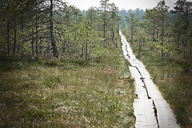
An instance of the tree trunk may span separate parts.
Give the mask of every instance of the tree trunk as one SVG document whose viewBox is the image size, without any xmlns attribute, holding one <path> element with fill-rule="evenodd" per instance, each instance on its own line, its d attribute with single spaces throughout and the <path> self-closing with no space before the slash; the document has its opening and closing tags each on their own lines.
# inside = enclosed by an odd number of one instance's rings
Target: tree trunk
<svg viewBox="0 0 192 128">
<path fill-rule="evenodd" d="M 140 54 L 142 46 L 141 41 L 139 41 L 139 50 L 138 57 L 140 57 Z"/>
<path fill-rule="evenodd" d="M 131 44 L 133 44 L 133 28 L 134 30 L 133 25 L 133 18 L 132 16 L 131 28 Z"/>
<path fill-rule="evenodd" d="M 37 9 L 38 9 L 36 5 L 36 56 L 38 53 L 38 21 L 37 16 L 38 18 L 37 13 Z"/>
<path fill-rule="evenodd" d="M 62 50 L 63 48 L 63 53 L 65 53 L 65 47 L 66 41 L 64 40 L 63 46 Z"/>
<path fill-rule="evenodd" d="M 24 38 L 22 37 L 21 45 L 22 53 L 21 53 L 23 57 L 24 51 L 24 45 L 23 47 L 24 43 Z M 24 33 L 23 26 L 21 26 L 21 32 Z"/>
<path fill-rule="evenodd" d="M 31 44 L 32 52 L 32 57 L 34 54 L 34 34 L 33 36 L 34 31 L 33 26 L 33 21 L 32 24 L 32 40 Z"/>
<path fill-rule="evenodd" d="M 16 27 L 16 23 L 14 23 L 14 40 L 13 53 L 14 54 L 16 50 L 16 34 L 17 32 Z M 16 22 L 16 21 L 15 20 L 15 22 Z"/>
<path fill-rule="evenodd" d="M 114 43 L 114 31 L 112 27 L 111 31 L 112 35 L 112 38 L 111 38 Z"/>
<path fill-rule="evenodd" d="M 39 47 L 39 51 L 41 55 L 42 51 L 42 40 L 40 36 L 40 40 L 41 39 L 39 44 L 40 46 Z"/>
<path fill-rule="evenodd" d="M 157 37 L 155 38 L 159 39 L 159 27 L 158 29 L 159 24 L 158 22 L 156 30 L 157 32 Z"/>
<path fill-rule="evenodd" d="M 104 17 L 104 21 L 103 30 L 104 28 L 103 33 L 103 37 L 105 41 L 105 35 L 106 23 L 105 19 Z M 104 13 L 104 15 L 105 15 L 105 14 Z"/>
<path fill-rule="evenodd" d="M 93 17 L 92 16 L 93 14 L 91 12 L 91 23 L 90 24 L 92 28 L 93 22 Z"/>
<path fill-rule="evenodd" d="M 83 50 L 84 46 L 84 42 L 82 45 L 81 53 L 82 52 L 80 56 L 80 58 L 83 57 L 84 53 L 84 48 Z"/>
<path fill-rule="evenodd" d="M 105 41 L 106 31 L 105 33 L 106 29 L 106 14 L 107 4 L 105 0 L 104 7 L 104 19 L 103 30 L 104 28 L 103 33 L 103 37 Z"/>
<path fill-rule="evenodd" d="M 56 45 L 54 36 L 53 31 L 53 0 L 50 0 L 50 5 L 51 3 L 50 8 L 50 35 L 52 48 L 53 52 L 53 56 L 57 58 L 58 58 L 58 54 L 57 47 Z"/>
<path fill-rule="evenodd" d="M 86 46 L 86 50 L 85 59 L 87 61 L 88 52 L 88 48 L 87 47 L 88 47 L 87 43 L 87 39 L 85 44 Z"/>
<path fill-rule="evenodd" d="M 184 47 L 183 48 L 183 54 L 184 52 L 183 57 L 185 60 L 186 58 L 186 48 L 185 41 L 182 41 Z"/>
<path fill-rule="evenodd" d="M 88 32 L 87 30 L 86 40 L 85 44 L 86 42 L 85 46 L 86 44 L 86 51 L 85 60 L 88 61 Z"/>
<path fill-rule="evenodd" d="M 155 38 L 155 24 L 153 24 L 153 30 L 152 37 L 154 41 Z"/>
<path fill-rule="evenodd" d="M 162 22 L 162 38 L 161 39 L 162 43 L 161 44 L 163 48 L 164 43 L 164 39 L 163 41 L 164 37 L 164 17 L 163 15 Z M 162 47 L 161 53 L 162 55 L 161 54 L 162 58 L 162 62 L 164 59 L 164 51 Z"/>
<path fill-rule="evenodd" d="M 9 32 L 9 25 L 10 27 L 9 18 L 9 1 L 7 0 L 8 5 L 7 8 L 7 14 L 8 12 L 7 17 L 7 52 L 9 55 L 10 49 L 9 50 L 10 47 L 10 41 L 9 37 L 10 39 Z"/>
</svg>

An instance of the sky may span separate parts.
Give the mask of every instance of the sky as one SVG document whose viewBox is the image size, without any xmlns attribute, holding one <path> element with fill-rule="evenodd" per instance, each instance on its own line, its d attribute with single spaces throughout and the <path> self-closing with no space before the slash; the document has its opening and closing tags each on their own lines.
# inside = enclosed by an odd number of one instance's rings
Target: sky
<svg viewBox="0 0 192 128">
<path fill-rule="evenodd" d="M 113 3 L 114 1 L 115 5 L 119 8 L 119 10 L 123 9 L 127 10 L 129 9 L 133 9 L 133 10 L 137 8 L 144 9 L 144 10 L 146 9 L 150 9 L 156 6 L 159 1 L 162 1 L 160 0 L 109 0 L 110 3 Z M 95 7 L 99 7 L 100 5 L 100 0 L 64 0 L 67 2 L 71 4 L 72 5 L 74 5 L 81 10 L 85 9 L 86 10 L 90 8 L 91 6 Z M 170 8 L 168 9 L 172 10 L 174 6 L 174 3 L 178 0 L 165 0 L 166 5 L 170 6 Z M 187 0 L 190 1 L 192 2 L 192 0 Z"/>
</svg>

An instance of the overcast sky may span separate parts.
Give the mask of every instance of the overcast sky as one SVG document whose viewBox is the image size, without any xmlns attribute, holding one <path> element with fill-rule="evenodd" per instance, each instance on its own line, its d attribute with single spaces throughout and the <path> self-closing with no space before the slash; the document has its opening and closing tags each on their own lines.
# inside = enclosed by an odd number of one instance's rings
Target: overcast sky
<svg viewBox="0 0 192 128">
<path fill-rule="evenodd" d="M 144 10 L 147 9 L 155 7 L 159 1 L 162 1 L 160 0 L 111 0 L 108 2 L 113 3 L 113 1 L 120 10 L 123 9 L 127 10 L 129 9 L 133 9 L 133 10 L 137 8 L 144 9 Z M 82 10 L 85 9 L 86 11 L 89 7 L 93 6 L 94 7 L 99 7 L 100 5 L 100 0 L 64 0 L 67 2 L 71 4 L 71 5 L 75 5 L 77 7 Z M 170 9 L 173 9 L 174 5 L 174 3 L 178 0 L 165 0 L 166 5 L 170 6 Z M 192 1 L 192 0 L 188 0 L 188 1 Z"/>
</svg>

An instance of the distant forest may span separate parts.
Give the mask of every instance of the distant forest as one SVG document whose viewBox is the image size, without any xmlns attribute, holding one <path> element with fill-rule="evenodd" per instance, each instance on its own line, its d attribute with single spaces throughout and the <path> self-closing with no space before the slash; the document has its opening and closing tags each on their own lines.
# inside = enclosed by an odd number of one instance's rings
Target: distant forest
<svg viewBox="0 0 192 128">
<path fill-rule="evenodd" d="M 146 10 L 137 8 L 138 9 L 133 10 L 133 9 L 124 10 L 126 9 L 118 10 L 118 15 L 119 15 L 121 19 L 120 23 L 120 27 L 121 29 L 125 28 L 126 25 L 130 25 L 129 24 L 126 19 L 125 17 L 127 16 L 128 18 L 132 12 L 133 13 L 138 17 L 140 22 L 144 22 L 144 18 L 142 17 L 146 14 Z M 170 23 L 175 20 L 178 16 L 178 14 L 172 13 L 170 12 L 172 11 L 168 11 L 169 19 L 168 19 Z M 87 14 L 86 10 L 84 10 L 80 12 L 85 16 L 87 15 Z"/>
<path fill-rule="evenodd" d="M 143 21 L 143 18 L 142 18 L 145 14 L 145 10 L 137 8 L 138 9 L 132 10 L 133 9 L 126 10 L 122 9 L 124 10 L 118 10 L 118 15 L 119 15 L 121 19 L 120 26 L 121 24 L 121 29 L 125 27 L 125 25 L 129 25 L 129 24 L 126 20 L 125 16 L 129 16 L 129 14 L 134 13 L 135 13 L 137 17 L 138 17 L 141 22 Z M 81 11 L 82 14 L 86 16 L 87 13 L 86 10 Z"/>
<path fill-rule="evenodd" d="M 121 24 L 120 22 L 121 29 L 125 28 L 126 25 L 130 25 L 129 24 L 126 19 L 125 17 L 127 16 L 128 18 L 132 12 L 133 13 L 138 17 L 140 22 L 144 22 L 144 18 L 142 17 L 146 14 L 146 10 L 140 9 L 138 8 L 134 10 L 131 9 L 127 10 L 122 9 L 124 10 L 119 10 L 119 15 L 121 18 Z M 171 22 L 177 17 L 177 14 L 171 13 L 169 10 L 168 14 L 170 18 L 169 19 L 170 23 Z"/>
</svg>

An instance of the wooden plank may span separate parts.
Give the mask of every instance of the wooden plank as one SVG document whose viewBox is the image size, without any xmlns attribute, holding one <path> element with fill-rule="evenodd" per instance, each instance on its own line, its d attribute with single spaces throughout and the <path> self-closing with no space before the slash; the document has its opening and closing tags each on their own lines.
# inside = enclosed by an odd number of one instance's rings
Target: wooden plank
<svg viewBox="0 0 192 128">
<path fill-rule="evenodd" d="M 142 62 L 137 59 L 135 60 L 139 65 L 139 67 L 145 67 L 145 66 Z"/>
<path fill-rule="evenodd" d="M 147 93 L 145 87 L 144 89 L 144 84 L 140 79 L 141 76 L 140 75 L 137 69 L 134 67 L 129 66 L 129 70 L 130 70 L 132 76 L 135 80 L 134 85 L 135 83 L 135 94 L 138 96 L 135 98 L 140 99 L 148 99 Z"/>
<path fill-rule="evenodd" d="M 155 99 L 154 102 L 155 106 L 157 110 L 157 114 L 159 126 L 159 128 L 179 128 L 179 126 L 176 122 L 176 119 L 174 115 L 172 110 L 169 105 L 164 99 L 160 100 L 159 99 Z"/>
<path fill-rule="evenodd" d="M 141 82 L 135 82 L 135 92 L 137 99 L 148 99 L 148 96 L 146 91 L 143 86 L 143 83 Z"/>
<path fill-rule="evenodd" d="M 156 126 L 152 126 L 154 125 L 149 126 L 149 125 L 144 126 L 139 124 L 135 124 L 135 128 L 159 128 Z"/>
<path fill-rule="evenodd" d="M 139 66 L 137 67 L 142 76 L 146 79 L 151 79 L 151 77 L 149 73 L 144 66 Z M 143 65 L 141 63 L 138 65 Z"/>
<path fill-rule="evenodd" d="M 134 55 L 132 50 L 127 44 L 127 49 L 126 49 L 128 52 L 129 56 L 133 59 L 135 59 L 135 55 Z"/>
<path fill-rule="evenodd" d="M 127 60 L 129 61 L 130 65 L 135 67 L 139 66 L 138 63 L 130 59 Z"/>
<path fill-rule="evenodd" d="M 144 80 L 147 90 L 148 94 L 151 99 L 163 99 L 163 98 L 160 92 L 157 87 L 153 82 L 151 79 L 147 78 L 144 79 Z"/>
<path fill-rule="evenodd" d="M 136 119 L 136 121 L 135 128 L 151 128 L 149 127 L 153 128 L 157 128 L 158 126 L 155 116 L 153 107 L 153 103 L 152 100 L 148 99 L 147 100 L 141 99 L 135 99 L 134 102 L 133 107 L 134 105 L 134 112 Z"/>
<path fill-rule="evenodd" d="M 136 67 L 129 66 L 129 69 L 131 73 L 131 76 L 135 79 L 140 79 L 141 76 L 136 68 Z"/>
</svg>

